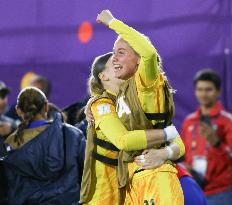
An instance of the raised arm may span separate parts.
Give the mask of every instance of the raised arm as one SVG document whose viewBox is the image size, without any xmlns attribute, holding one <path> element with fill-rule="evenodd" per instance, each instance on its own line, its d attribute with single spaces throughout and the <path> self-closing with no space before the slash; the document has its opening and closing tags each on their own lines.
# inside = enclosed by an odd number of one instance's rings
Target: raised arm
<svg viewBox="0 0 232 205">
<path fill-rule="evenodd" d="M 139 74 L 141 79 L 144 86 L 150 86 L 154 83 L 157 78 L 159 73 L 159 69 L 157 59 L 157 52 L 156 50 L 148 38 L 131 27 L 130 27 L 122 22 L 113 17 L 113 16 L 110 11 L 106 10 L 103 10 L 97 17 L 97 22 L 102 23 L 106 25 L 111 29 L 115 31 L 119 36 L 129 44 L 140 57 L 140 63 L 138 67 L 137 73 Z"/>
</svg>

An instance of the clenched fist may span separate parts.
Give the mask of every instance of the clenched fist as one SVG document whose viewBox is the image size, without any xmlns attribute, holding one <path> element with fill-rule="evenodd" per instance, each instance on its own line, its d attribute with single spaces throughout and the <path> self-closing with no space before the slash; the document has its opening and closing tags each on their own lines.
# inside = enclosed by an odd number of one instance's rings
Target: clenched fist
<svg viewBox="0 0 232 205">
<path fill-rule="evenodd" d="M 99 15 L 98 13 L 96 20 L 98 23 L 102 23 L 106 25 L 107 26 L 109 25 L 110 21 L 114 19 L 114 18 L 110 11 L 108 10 L 103 10 Z"/>
</svg>

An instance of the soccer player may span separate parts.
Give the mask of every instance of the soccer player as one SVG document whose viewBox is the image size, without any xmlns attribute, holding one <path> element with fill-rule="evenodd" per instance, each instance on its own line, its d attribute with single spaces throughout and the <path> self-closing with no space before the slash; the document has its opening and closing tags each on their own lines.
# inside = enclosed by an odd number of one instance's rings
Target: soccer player
<svg viewBox="0 0 232 205">
<path fill-rule="evenodd" d="M 95 119 L 95 124 L 88 127 L 87 143 L 86 156 L 83 176 L 81 194 L 81 203 L 88 204 L 120 204 L 118 196 L 118 183 L 116 169 L 121 169 L 118 159 L 121 155 L 120 150 L 128 151 L 145 149 L 147 147 L 151 147 L 156 144 L 165 142 L 165 138 L 169 141 L 179 136 L 179 135 L 174 126 L 170 126 L 164 129 L 148 130 L 136 130 L 129 132 L 124 126 L 117 116 L 115 104 L 116 96 L 118 92 L 120 84 L 125 81 L 115 78 L 113 72 L 114 72 L 111 57 L 113 53 L 109 53 L 96 58 L 92 66 L 92 71 L 89 84 L 91 95 L 96 96 L 91 102 L 90 106 Z M 168 152 L 165 148 L 161 152 L 164 161 L 167 158 Z M 173 151 L 174 153 L 177 145 L 173 145 Z M 179 152 L 175 155 L 179 156 Z"/>
<path fill-rule="evenodd" d="M 156 50 L 149 40 L 145 36 L 118 20 L 114 18 L 110 11 L 104 10 L 97 16 L 97 21 L 106 25 L 120 35 L 114 44 L 113 55 L 113 61 L 116 78 L 126 80 L 119 92 L 117 102 L 117 112 L 120 119 L 129 130 L 152 128 L 163 128 L 170 124 L 174 111 L 174 106 L 172 96 L 171 89 L 165 76 L 161 69 L 160 60 Z M 176 170 L 170 161 L 155 169 L 147 170 L 142 169 L 134 163 L 129 163 L 129 170 L 130 182 L 127 191 L 126 204 L 140 204 L 144 203 L 167 204 L 183 204 L 183 194 L 176 174 Z M 179 146 L 179 158 L 184 154 L 184 147 L 181 139 L 175 141 Z M 168 157 L 172 158 L 171 150 Z M 162 147 L 161 143 L 158 147 Z"/>
</svg>

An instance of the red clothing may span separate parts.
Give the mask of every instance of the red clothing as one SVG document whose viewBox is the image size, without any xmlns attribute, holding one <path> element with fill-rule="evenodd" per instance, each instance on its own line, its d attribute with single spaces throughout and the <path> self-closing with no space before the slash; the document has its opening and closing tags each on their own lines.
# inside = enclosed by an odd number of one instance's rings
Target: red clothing
<svg viewBox="0 0 232 205">
<path fill-rule="evenodd" d="M 177 171 L 177 175 L 179 179 L 184 176 L 188 176 L 192 177 L 190 173 L 184 168 L 180 165 L 177 164 L 176 167 Z"/>
<path fill-rule="evenodd" d="M 209 195 L 221 192 L 232 187 L 232 115 L 225 111 L 221 103 L 217 102 L 218 103 L 214 106 L 209 115 L 213 127 L 216 131 L 216 133 L 221 142 L 219 146 L 215 147 L 209 144 L 205 138 L 200 135 L 200 119 L 201 113 L 200 108 L 195 112 L 191 114 L 185 119 L 183 124 L 181 136 L 183 139 L 186 148 L 186 152 L 185 161 L 188 165 L 192 166 L 193 158 L 195 156 L 202 156 L 206 157 L 207 162 L 207 166 L 205 178 L 207 182 L 204 188 L 205 195 Z"/>
</svg>

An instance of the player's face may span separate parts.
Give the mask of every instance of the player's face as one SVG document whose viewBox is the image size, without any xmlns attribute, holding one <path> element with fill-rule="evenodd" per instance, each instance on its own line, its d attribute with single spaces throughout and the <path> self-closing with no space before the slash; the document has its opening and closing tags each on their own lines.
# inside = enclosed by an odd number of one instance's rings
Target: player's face
<svg viewBox="0 0 232 205">
<path fill-rule="evenodd" d="M 198 101 L 201 106 L 211 107 L 212 106 L 215 104 L 220 94 L 220 91 L 216 89 L 215 85 L 210 81 L 198 81 L 195 86 L 195 94 Z"/>
<path fill-rule="evenodd" d="M 122 83 L 123 82 L 125 81 L 123 80 L 122 80 L 116 77 L 114 71 L 115 70 L 113 65 L 112 58 L 112 56 L 107 62 L 105 66 L 104 74 L 106 78 L 106 80 L 107 78 L 109 82 L 110 80 L 112 84 L 117 84 L 117 85 Z"/>
<path fill-rule="evenodd" d="M 113 56 L 112 60 L 114 68 L 114 72 L 115 76 L 116 77 L 120 79 L 126 80 L 133 76 L 135 73 L 137 69 L 139 61 L 139 57 L 135 52 L 129 45 L 127 42 L 120 38 L 121 39 L 116 40 L 113 50 Z"/>
<path fill-rule="evenodd" d="M 112 61 L 112 56 L 107 62 L 105 66 L 104 73 L 107 77 L 109 79 L 114 79 L 115 78 L 114 71 L 114 67 Z"/>
</svg>

